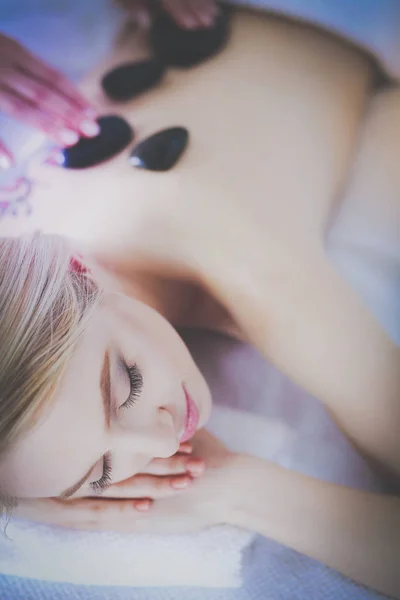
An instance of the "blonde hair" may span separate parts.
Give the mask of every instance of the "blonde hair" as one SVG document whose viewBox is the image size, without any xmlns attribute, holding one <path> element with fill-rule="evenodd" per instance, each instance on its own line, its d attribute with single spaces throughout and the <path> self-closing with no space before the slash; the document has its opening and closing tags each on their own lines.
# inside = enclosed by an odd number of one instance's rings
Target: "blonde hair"
<svg viewBox="0 0 400 600">
<path fill-rule="evenodd" d="M 18 438 L 32 426 L 60 380 L 79 339 L 101 296 L 101 290 L 92 278 L 78 269 L 70 269 L 72 253 L 70 245 L 60 237 L 36 234 L 20 238 L 0 238 L 0 461 L 4 458 Z M 7 515 L 10 507 L 10 500 L 0 483 L 0 512 Z"/>
</svg>

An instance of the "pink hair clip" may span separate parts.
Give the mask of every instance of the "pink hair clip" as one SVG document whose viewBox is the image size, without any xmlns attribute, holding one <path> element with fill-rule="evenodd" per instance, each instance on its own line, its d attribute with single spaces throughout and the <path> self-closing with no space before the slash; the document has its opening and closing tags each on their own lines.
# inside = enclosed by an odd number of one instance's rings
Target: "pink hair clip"
<svg viewBox="0 0 400 600">
<path fill-rule="evenodd" d="M 70 271 L 73 272 L 83 275 L 87 274 L 90 270 L 83 264 L 82 260 L 82 256 L 78 254 L 71 257 L 70 261 L 69 266 Z"/>
</svg>

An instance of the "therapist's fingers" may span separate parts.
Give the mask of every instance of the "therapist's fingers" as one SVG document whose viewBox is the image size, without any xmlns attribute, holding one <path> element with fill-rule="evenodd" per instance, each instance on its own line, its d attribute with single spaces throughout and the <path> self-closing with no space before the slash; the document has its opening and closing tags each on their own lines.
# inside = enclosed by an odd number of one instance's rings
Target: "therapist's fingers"
<svg viewBox="0 0 400 600">
<path fill-rule="evenodd" d="M 213 0 L 189 0 L 187 4 L 192 13 L 196 19 L 200 26 L 208 27 L 212 26 L 214 22 L 218 12 L 218 8 L 216 2 Z"/>
<path fill-rule="evenodd" d="M 183 28 L 194 29 L 202 27 L 208 27 L 212 25 L 218 10 L 215 0 L 160 0 L 160 3 L 166 12 Z M 140 26 L 147 27 L 151 24 L 151 4 L 149 0 L 114 0 L 123 8 L 135 19 Z"/>
<path fill-rule="evenodd" d="M 12 154 L 8 149 L 6 145 L 0 140 L 0 175 L 2 170 L 4 170 L 8 169 L 12 167 L 14 163 L 13 155 Z"/>
<path fill-rule="evenodd" d="M 214 22 L 217 10 L 216 4 L 214 0 L 160 0 L 163 7 L 179 25 L 185 28 L 192 29 L 211 26 Z"/>
<path fill-rule="evenodd" d="M 2 89 L 0 83 L 0 109 L 17 120 L 21 121 L 43 132 L 60 145 L 67 146 L 74 145 L 79 139 L 79 133 L 72 128 L 65 120 L 54 115 L 43 112 L 39 104 L 13 90 Z"/>
<path fill-rule="evenodd" d="M 0 110 L 28 124 L 41 130 L 59 143 L 66 145 L 73 145 L 81 135 L 91 137 L 98 134 L 99 130 L 94 109 L 64 76 L 28 51 L 14 40 L 0 33 Z"/>
<path fill-rule="evenodd" d="M 65 98 L 69 103 L 71 107 L 82 111 L 93 110 L 92 106 L 69 80 L 58 71 L 39 58 L 34 55 L 21 45 L 17 44 L 17 49 L 13 56 L 12 64 L 29 78 L 36 80 L 48 88 L 55 91 L 58 95 Z"/>
<path fill-rule="evenodd" d="M 83 109 L 72 104 L 69 98 L 65 96 L 58 90 L 33 77 L 31 74 L 22 72 L 17 70 L 12 70 L 8 75 L 7 80 L 3 85 L 4 94 L 8 94 L 12 110 L 12 104 L 17 96 L 21 102 L 25 102 L 25 107 L 30 106 L 49 119 L 56 126 L 61 126 L 88 135 L 97 135 L 100 129 L 93 119 L 89 118 Z"/>
</svg>

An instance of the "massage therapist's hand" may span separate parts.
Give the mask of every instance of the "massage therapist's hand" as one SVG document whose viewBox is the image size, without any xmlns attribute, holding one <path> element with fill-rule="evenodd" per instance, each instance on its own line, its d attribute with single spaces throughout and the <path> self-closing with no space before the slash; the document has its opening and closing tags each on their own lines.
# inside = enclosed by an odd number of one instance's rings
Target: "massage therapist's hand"
<svg viewBox="0 0 400 600">
<path fill-rule="evenodd" d="M 202 476 L 205 467 L 204 462 L 198 454 L 192 456 L 192 443 L 186 442 L 181 445 L 177 454 L 169 458 L 159 459 L 153 459 L 142 472 L 123 482 L 113 485 L 103 493 L 101 498 L 81 498 L 70 500 L 49 499 L 25 500 L 20 502 L 15 512 L 16 516 L 49 524 L 79 529 L 112 530 L 127 532 L 135 529 L 135 520 L 141 511 L 148 511 L 155 499 L 167 498 L 185 491 L 193 482 L 197 478 Z"/>
<path fill-rule="evenodd" d="M 160 3 L 164 9 L 168 12 L 176 22 L 180 26 L 188 29 L 192 29 L 211 26 L 216 15 L 217 8 L 215 0 L 161 0 Z M 150 22 L 150 0 L 115 0 L 117 4 L 123 7 L 141 26 L 148 26 Z"/>
<path fill-rule="evenodd" d="M 99 132 L 94 110 L 91 106 L 65 77 L 33 55 L 15 40 L 0 33 L 0 111 L 5 113 L 42 131 L 60 145 L 67 146 L 75 144 L 81 134 L 90 138 Z M 13 158 L 10 152 L 0 140 L 0 168 L 6 168 L 12 164 Z"/>
</svg>

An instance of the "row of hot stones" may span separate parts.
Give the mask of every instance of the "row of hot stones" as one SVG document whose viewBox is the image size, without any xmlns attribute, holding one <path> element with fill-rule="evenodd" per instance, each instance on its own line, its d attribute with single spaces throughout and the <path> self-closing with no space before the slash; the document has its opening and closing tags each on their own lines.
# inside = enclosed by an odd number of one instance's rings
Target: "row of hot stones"
<svg viewBox="0 0 400 600">
<path fill-rule="evenodd" d="M 157 8 L 150 34 L 150 40 L 153 57 L 145 61 L 124 64 L 114 69 L 105 75 L 101 83 L 104 93 L 114 102 L 125 102 L 130 101 L 161 82 L 169 67 L 187 68 L 199 64 L 214 55 L 223 48 L 227 41 L 229 32 L 229 9 L 220 3 L 218 15 L 212 27 L 190 30 L 181 29 L 164 10 Z M 134 131 L 127 121 L 116 115 L 99 117 L 100 134 L 93 138 L 81 138 L 76 145 L 61 150 L 57 155 L 57 163 L 65 168 L 80 169 L 94 166 L 114 157 L 125 149 L 134 140 Z M 141 142 L 134 147 L 129 157 L 130 164 L 136 167 L 156 171 L 167 171 L 175 165 L 186 150 L 189 139 L 189 132 L 185 127 L 177 126 L 159 131 Z"/>
</svg>

